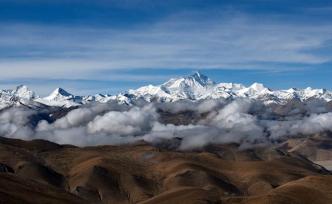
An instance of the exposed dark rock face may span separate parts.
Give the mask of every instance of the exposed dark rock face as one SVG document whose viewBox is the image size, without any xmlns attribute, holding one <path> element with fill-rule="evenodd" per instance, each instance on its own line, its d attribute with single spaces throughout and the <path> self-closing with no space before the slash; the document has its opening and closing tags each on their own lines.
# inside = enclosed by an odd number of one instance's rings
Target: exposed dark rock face
<svg viewBox="0 0 332 204">
<path fill-rule="evenodd" d="M 8 165 L 1 163 L 0 164 L 0 173 L 14 173 L 14 170 L 10 167 Z"/>
</svg>

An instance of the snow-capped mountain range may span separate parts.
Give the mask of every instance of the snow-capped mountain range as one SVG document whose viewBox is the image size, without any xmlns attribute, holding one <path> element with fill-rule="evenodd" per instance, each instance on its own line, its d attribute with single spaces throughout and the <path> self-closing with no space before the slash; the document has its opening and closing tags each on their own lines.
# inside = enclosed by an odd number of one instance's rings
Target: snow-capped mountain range
<svg viewBox="0 0 332 204">
<path fill-rule="evenodd" d="M 92 96 L 76 96 L 68 92 L 61 88 L 57 88 L 48 97 L 39 97 L 26 86 L 21 85 L 12 90 L 0 90 L 0 109 L 14 105 L 37 104 L 51 106 L 59 106 L 68 107 L 77 106 L 93 102 L 105 103 L 111 101 L 115 101 L 119 103 L 131 105 L 134 100 L 142 99 L 148 102 L 154 101 L 165 102 L 171 102 L 181 100 L 193 100 L 216 99 L 222 98 L 224 99 L 247 98 L 255 100 L 260 100 L 267 104 L 283 104 L 290 100 L 298 100 L 304 102 L 308 100 L 317 99 L 328 102 L 332 101 L 332 92 L 325 89 L 314 89 L 309 87 L 305 89 L 299 89 L 293 88 L 285 90 L 272 90 L 259 83 L 255 83 L 248 87 L 241 84 L 231 83 L 216 83 L 203 74 L 197 72 L 192 75 L 178 78 L 173 78 L 163 84 L 155 86 L 153 85 L 144 86 L 140 88 L 116 95 L 103 95 L 99 94 Z"/>
</svg>

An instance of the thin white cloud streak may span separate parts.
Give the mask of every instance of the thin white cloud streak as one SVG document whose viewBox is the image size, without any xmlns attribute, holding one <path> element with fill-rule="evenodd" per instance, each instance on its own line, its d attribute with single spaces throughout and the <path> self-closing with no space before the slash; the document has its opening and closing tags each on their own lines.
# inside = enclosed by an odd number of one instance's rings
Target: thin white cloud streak
<svg viewBox="0 0 332 204">
<path fill-rule="evenodd" d="M 302 24 L 296 25 L 283 22 L 267 21 L 263 22 L 253 17 L 241 15 L 211 20 L 197 18 L 193 20 L 190 16 L 181 15 L 171 17 L 155 24 L 119 30 L 100 27 L 96 28 L 19 25 L 3 25 L 0 33 L 0 44 L 3 55 L 0 59 L 0 69 L 3 73 L 0 79 L 8 79 L 22 76 L 26 77 L 79 78 L 101 77 L 90 74 L 96 72 L 120 69 L 159 68 L 182 68 L 199 69 L 210 68 L 221 69 L 225 68 L 240 69 L 264 69 L 269 70 L 273 69 L 273 63 L 297 63 L 314 65 L 331 61 L 332 56 L 323 56 L 314 52 L 324 47 L 326 42 L 332 39 L 332 25 L 316 25 Z"/>
</svg>

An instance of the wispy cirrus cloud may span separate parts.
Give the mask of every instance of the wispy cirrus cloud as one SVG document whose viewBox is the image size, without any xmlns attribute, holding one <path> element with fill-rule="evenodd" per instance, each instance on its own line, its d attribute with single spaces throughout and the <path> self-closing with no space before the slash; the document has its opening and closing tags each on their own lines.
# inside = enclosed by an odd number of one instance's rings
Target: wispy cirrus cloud
<svg viewBox="0 0 332 204">
<path fill-rule="evenodd" d="M 181 68 L 202 69 L 206 68 L 225 69 L 273 69 L 268 63 L 319 64 L 331 61 L 332 56 L 319 54 L 318 50 L 324 47 L 325 43 L 332 40 L 332 25 L 310 25 L 302 24 L 296 25 L 284 22 L 264 21 L 245 15 L 225 17 L 221 19 L 195 19 L 181 15 L 168 18 L 155 24 L 123 29 L 116 29 L 101 27 L 69 27 L 38 25 L 3 25 L 0 37 L 0 69 L 7 73 L 1 78 L 24 75 L 65 77 L 74 70 L 81 77 L 90 76 L 91 72 L 98 70 L 131 69 L 142 68 Z"/>
<path fill-rule="evenodd" d="M 145 69 L 146 71 L 156 69 L 176 69 L 201 70 L 205 69 L 262 70 L 269 72 L 283 72 L 291 70 L 315 69 L 315 67 L 332 61 L 332 54 L 325 51 L 332 41 L 332 24 L 325 21 L 324 23 L 285 21 L 287 15 L 282 18 L 249 14 L 227 10 L 223 13 L 215 12 L 209 16 L 209 12 L 199 12 L 195 11 L 175 13 L 167 16 L 157 21 L 131 25 L 126 27 L 71 25 L 53 25 L 26 23 L 1 23 L 0 30 L 0 68 L 1 72 L 0 81 L 14 81 L 20 79 L 43 79 L 68 81 L 73 80 L 82 83 L 87 80 L 115 81 L 121 79 L 125 83 L 135 81 L 150 83 L 165 80 L 163 74 L 151 76 L 138 75 L 129 72 L 126 76 L 115 73 L 125 70 L 132 70 Z"/>
</svg>

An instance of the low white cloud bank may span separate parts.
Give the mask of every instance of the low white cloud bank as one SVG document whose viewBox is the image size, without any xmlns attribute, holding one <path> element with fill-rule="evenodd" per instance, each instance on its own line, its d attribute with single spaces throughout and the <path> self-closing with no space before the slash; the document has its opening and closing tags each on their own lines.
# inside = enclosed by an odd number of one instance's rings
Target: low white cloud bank
<svg viewBox="0 0 332 204">
<path fill-rule="evenodd" d="M 114 111 L 109 112 L 102 116 L 98 116 L 93 120 L 87 124 L 88 133 L 93 134 L 99 133 L 114 134 L 122 136 L 135 135 L 140 135 L 143 133 L 150 131 L 153 126 L 153 124 L 156 120 L 157 116 L 153 106 L 146 106 L 142 108 L 135 107 L 127 111 L 122 112 Z"/>
<path fill-rule="evenodd" d="M 25 107 L 14 107 L 0 112 L 0 136 L 11 138 L 16 138 L 29 140 L 34 139 L 43 139 L 62 144 L 71 144 L 80 146 L 113 144 L 117 145 L 137 142 L 142 140 L 151 143 L 173 142 L 176 148 L 185 149 L 201 148 L 206 145 L 213 144 L 236 143 L 240 144 L 240 148 L 247 148 L 257 145 L 264 145 L 299 135 L 308 135 L 321 132 L 332 131 L 332 113 L 324 107 L 313 108 L 311 103 L 306 110 L 297 111 L 294 115 L 295 107 L 290 109 L 281 107 L 274 108 L 265 106 L 254 101 L 241 99 L 229 102 L 220 100 L 209 100 L 198 102 L 179 101 L 181 102 L 152 104 L 130 107 L 113 104 L 96 104 L 84 106 L 69 112 L 64 116 L 52 122 L 39 116 L 47 110 L 38 111 L 29 109 Z M 177 124 L 166 123 L 162 121 L 176 121 L 180 117 L 189 117 L 181 119 L 190 123 Z M 282 108 L 286 110 L 282 115 L 278 114 Z M 160 111 L 168 113 L 162 115 Z M 316 112 L 312 110 L 320 110 Z"/>
<path fill-rule="evenodd" d="M 264 125 L 268 127 L 268 129 L 271 134 L 270 138 L 275 139 L 279 139 L 286 136 L 292 135 L 296 135 L 300 134 L 307 135 L 322 132 L 328 131 L 332 131 L 332 112 L 328 112 L 330 113 L 317 114 L 313 114 L 308 117 L 304 117 L 303 119 L 294 121 L 266 121 L 265 120 Z"/>
</svg>

